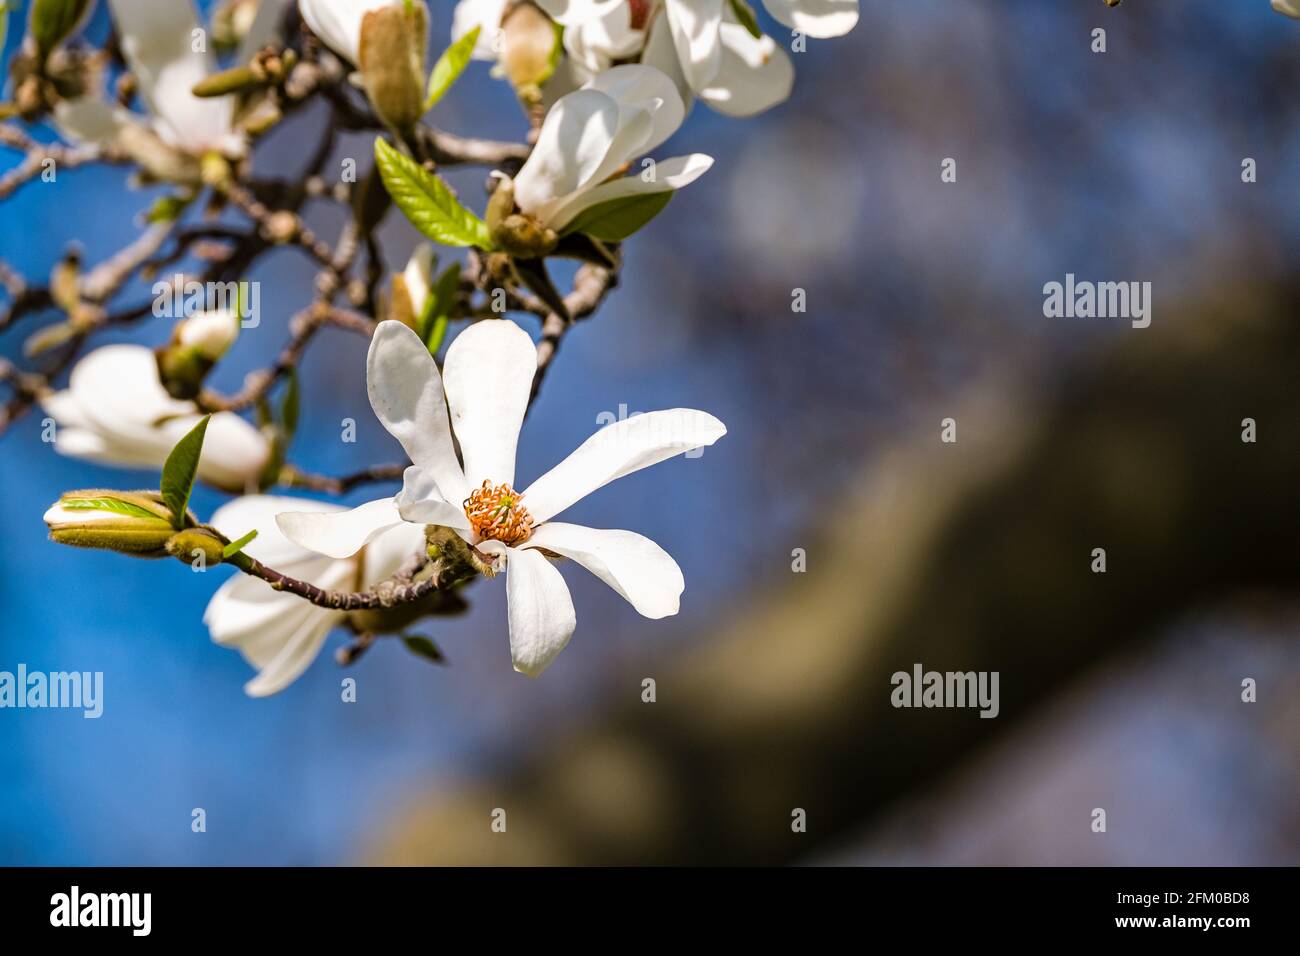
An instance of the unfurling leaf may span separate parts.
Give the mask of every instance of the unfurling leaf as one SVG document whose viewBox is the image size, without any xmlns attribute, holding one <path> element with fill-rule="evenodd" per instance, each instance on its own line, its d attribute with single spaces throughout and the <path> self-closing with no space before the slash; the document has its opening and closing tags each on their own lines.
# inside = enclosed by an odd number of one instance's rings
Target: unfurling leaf
<svg viewBox="0 0 1300 956">
<path fill-rule="evenodd" d="M 744 0 L 729 0 L 731 9 L 737 20 L 753 38 L 760 39 L 763 35 L 758 25 L 755 14 L 751 6 Z"/>
<path fill-rule="evenodd" d="M 70 35 L 77 26 L 88 8 L 91 0 L 34 0 L 31 10 L 30 31 L 41 57 L 47 56 L 56 46 Z"/>
<path fill-rule="evenodd" d="M 458 263 L 452 263 L 441 273 L 428 294 L 420 320 L 419 331 L 431 354 L 436 355 L 443 341 L 460 286 L 461 268 Z"/>
<path fill-rule="evenodd" d="M 413 653 L 437 664 L 446 664 L 446 658 L 434 642 L 428 638 L 420 635 L 402 635 L 403 644 Z"/>
<path fill-rule="evenodd" d="M 160 491 L 164 502 L 172 513 L 173 526 L 180 529 L 185 527 L 188 504 L 196 476 L 206 429 L 211 416 L 204 416 L 193 429 L 180 440 L 169 455 L 164 465 L 161 478 Z"/>
<path fill-rule="evenodd" d="M 603 241 L 621 241 L 636 232 L 662 211 L 675 193 L 671 189 L 659 192 L 622 197 L 598 204 L 582 212 L 562 230 L 562 235 L 583 233 Z"/>
<path fill-rule="evenodd" d="M 492 244 L 485 223 L 460 203 L 447 185 L 435 174 L 429 172 L 411 159 L 403 155 L 382 139 L 376 139 L 375 146 L 376 161 L 385 187 L 400 210 L 423 235 L 439 243 L 450 246 L 473 246 L 490 251 Z"/>
<path fill-rule="evenodd" d="M 255 529 L 227 545 L 222 549 L 222 559 L 226 560 L 241 552 L 243 548 L 258 536 L 258 531 Z"/>
<path fill-rule="evenodd" d="M 443 97 L 467 66 L 481 31 L 481 26 L 476 26 L 445 50 L 435 64 L 429 78 L 427 95 L 424 107 L 426 111 L 432 108 Z"/>
</svg>

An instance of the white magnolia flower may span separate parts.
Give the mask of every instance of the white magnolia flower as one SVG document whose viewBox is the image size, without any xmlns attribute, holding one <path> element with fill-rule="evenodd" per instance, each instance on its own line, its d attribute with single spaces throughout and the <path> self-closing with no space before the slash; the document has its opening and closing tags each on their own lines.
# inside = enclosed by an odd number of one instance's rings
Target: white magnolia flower
<svg viewBox="0 0 1300 956">
<path fill-rule="evenodd" d="M 600 74 L 579 90 L 560 98 L 546 115 L 533 152 L 514 180 L 514 197 L 520 209 L 557 232 L 588 208 L 616 198 L 674 190 L 690 184 L 711 167 L 713 158 L 697 153 L 658 162 L 651 177 L 642 172 L 627 176 L 621 175 L 632 161 L 663 143 L 681 124 L 686 110 L 671 80 L 658 70 L 638 65 L 622 65 Z"/>
<path fill-rule="evenodd" d="M 312 32 L 336 53 L 343 57 L 354 66 L 360 66 L 361 28 L 365 14 L 373 10 L 399 3 L 403 0 L 299 0 L 299 9 L 303 19 Z"/>
<path fill-rule="evenodd" d="M 480 320 L 459 335 L 447 351 L 443 375 L 417 335 L 400 323 L 387 320 L 378 326 L 369 351 L 367 377 L 371 404 L 380 421 L 401 443 L 414 464 L 406 472 L 403 490 L 397 497 L 372 501 L 345 513 L 281 514 L 277 520 L 288 539 L 332 558 L 346 558 L 403 522 L 452 528 L 506 571 L 511 651 L 515 669 L 532 677 L 541 673 L 569 641 L 577 622 L 567 586 L 544 552 L 574 559 L 613 588 L 646 617 L 659 618 L 677 613 L 684 582 L 676 562 L 653 541 L 628 531 L 598 530 L 551 520 L 572 504 L 615 479 L 693 449 L 713 444 L 727 431 L 719 420 L 701 411 L 678 409 L 635 416 L 600 429 L 570 456 L 519 493 L 514 490 L 516 446 L 536 368 L 536 352 L 530 337 L 510 320 Z M 453 447 L 453 428 L 464 460 L 462 466 Z"/>
<path fill-rule="evenodd" d="M 749 117 L 788 99 L 795 74 L 789 54 L 769 36 L 755 38 L 737 21 L 729 5 L 721 2 L 704 18 L 697 3 L 650 0 L 566 4 L 561 0 L 543 0 L 542 4 L 564 27 L 564 46 L 570 60 L 585 77 L 595 76 L 619 62 L 639 57 L 641 63 L 657 68 L 673 78 L 687 107 L 696 96 L 712 108 L 727 115 Z"/>
<path fill-rule="evenodd" d="M 201 27 L 190 0 L 108 0 L 125 58 L 137 82 L 138 93 L 151 114 L 146 124 L 140 116 L 103 98 L 90 97 L 60 104 L 55 116 L 60 129 L 69 138 L 91 142 L 108 142 L 120 136 L 126 127 L 149 128 L 166 144 L 195 158 L 213 150 L 231 156 L 241 155 L 247 147 L 243 136 L 233 130 L 233 97 L 200 98 L 193 95 L 192 87 L 212 72 L 215 60 L 207 48 L 207 34 Z M 274 18 L 259 15 L 245 40 L 243 50 L 254 51 L 274 34 Z M 264 4 L 279 5 L 283 0 L 263 0 Z"/>
<path fill-rule="evenodd" d="M 1275 11 L 1296 19 L 1300 19 L 1300 0 L 1272 0 L 1272 7 Z"/>
<path fill-rule="evenodd" d="M 272 589 L 264 580 L 238 574 L 220 587 L 206 608 L 204 620 L 215 643 L 238 649 L 259 674 L 245 685 L 245 692 L 254 698 L 277 693 L 300 676 L 316 658 L 329 632 L 344 623 L 347 613 L 319 607 L 292 595 Z M 331 559 L 304 549 L 285 538 L 274 523 L 276 514 L 303 507 L 343 509 L 337 506 L 287 497 L 254 495 L 238 498 L 215 511 L 210 523 L 233 541 L 256 529 L 258 536 L 242 549 L 246 554 L 284 573 L 326 589 L 363 589 L 392 576 L 423 544 L 423 529 L 411 524 L 402 524 L 379 536 L 355 556 L 344 560 Z"/>
<path fill-rule="evenodd" d="M 706 66 L 694 66 L 683 56 L 672 29 L 671 6 L 650 21 L 641 62 L 660 69 L 674 81 L 689 106 L 692 94 L 723 115 L 742 117 L 756 115 L 788 99 L 794 83 L 794 68 L 790 56 L 770 36 L 753 37 L 727 7 L 718 26 L 716 56 L 709 56 Z"/>
<path fill-rule="evenodd" d="M 200 417 L 193 403 L 170 398 L 160 382 L 154 352 L 143 346 L 122 344 L 105 346 L 91 352 L 73 368 L 68 389 L 45 396 L 41 405 L 58 425 L 54 445 L 61 454 L 93 461 L 136 468 L 160 469 L 177 442 L 194 427 Z M 231 412 L 213 414 L 207 429 L 198 471 L 199 478 L 224 489 L 241 492 L 256 482 L 269 457 L 269 442 L 255 427 Z"/>
</svg>

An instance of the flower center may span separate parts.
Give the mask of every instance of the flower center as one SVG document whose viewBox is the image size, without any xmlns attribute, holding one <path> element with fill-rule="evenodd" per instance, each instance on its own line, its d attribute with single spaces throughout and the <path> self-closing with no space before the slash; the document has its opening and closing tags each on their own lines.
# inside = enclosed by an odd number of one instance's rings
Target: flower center
<svg viewBox="0 0 1300 956">
<path fill-rule="evenodd" d="M 470 494 L 462 505 L 474 531 L 481 539 L 496 539 L 508 545 L 516 544 L 529 539 L 533 528 L 533 522 L 528 510 L 521 505 L 522 494 L 516 492 L 507 484 L 492 485 L 486 478 L 480 487 Z"/>
</svg>

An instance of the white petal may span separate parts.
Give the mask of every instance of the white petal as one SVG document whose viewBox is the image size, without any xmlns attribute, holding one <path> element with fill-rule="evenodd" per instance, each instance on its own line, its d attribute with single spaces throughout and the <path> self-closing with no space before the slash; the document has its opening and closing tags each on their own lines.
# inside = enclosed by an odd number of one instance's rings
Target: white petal
<svg viewBox="0 0 1300 956">
<path fill-rule="evenodd" d="M 395 500 L 400 514 L 405 521 L 421 525 L 439 525 L 467 531 L 471 528 L 462 504 L 448 502 L 442 497 L 437 484 L 429 473 L 418 466 L 411 466 L 405 470 L 403 488 Z"/>
<path fill-rule="evenodd" d="M 618 178 L 577 194 L 553 212 L 551 220 L 554 229 L 562 229 L 582 212 L 601 203 L 626 196 L 675 190 L 691 183 L 709 169 L 713 163 L 713 158 L 703 154 L 692 154 L 684 157 L 678 157 L 658 163 L 655 168 L 655 179 L 647 183 L 639 173 Z"/>
<path fill-rule="evenodd" d="M 633 106 L 649 111 L 653 119 L 653 129 L 649 137 L 639 147 L 641 153 L 649 152 L 664 142 L 680 127 L 685 115 L 685 107 L 672 79 L 654 67 L 637 64 L 624 64 L 609 69 L 592 79 L 585 87 L 606 93 L 622 106 Z"/>
<path fill-rule="evenodd" d="M 230 97 L 202 98 L 193 95 L 191 87 L 208 76 L 211 63 L 208 53 L 196 51 L 196 37 L 204 37 L 190 0 L 160 3 L 155 0 L 109 0 L 121 40 L 122 51 L 137 81 L 140 94 L 157 121 L 156 127 L 160 135 L 171 144 L 193 153 L 227 146 L 230 139 L 234 103 Z"/>
<path fill-rule="evenodd" d="M 56 448 L 65 453 L 130 466 L 161 467 L 173 447 L 200 419 L 192 404 L 170 398 L 159 382 L 155 357 L 149 349 L 133 345 L 111 345 L 90 352 L 72 371 L 67 397 L 55 398 L 55 418 L 75 407 L 77 422 L 101 440 L 93 443 L 86 435 L 56 434 Z M 270 450 L 266 439 L 252 425 L 230 412 L 215 414 L 209 424 L 199 468 L 200 478 L 230 490 L 242 490 L 263 468 Z M 73 447 L 58 447 L 68 437 Z"/>
<path fill-rule="evenodd" d="M 666 16 L 657 16 L 651 19 L 645 48 L 642 53 L 641 61 L 643 65 L 658 69 L 672 81 L 684 105 L 684 111 L 689 111 L 693 98 L 693 92 L 682 68 L 674 42 L 671 29 Z"/>
<path fill-rule="evenodd" d="M 341 559 L 350 557 L 380 534 L 403 522 L 393 497 L 369 502 L 345 512 L 326 512 L 290 511 L 278 514 L 276 520 L 280 529 L 288 539 L 311 551 Z"/>
<path fill-rule="evenodd" d="M 209 523 L 233 542 L 253 530 L 257 530 L 259 535 L 242 550 L 250 556 L 278 570 L 287 570 L 289 566 L 305 562 L 329 565 L 320 555 L 293 542 L 282 533 L 276 520 L 277 515 L 287 512 L 307 510 L 330 513 L 341 513 L 346 510 L 344 506 L 289 496 L 252 494 L 239 497 L 223 505 L 213 513 Z"/>
<path fill-rule="evenodd" d="M 403 278 L 409 295 L 415 316 L 421 316 L 429 295 L 433 277 L 434 254 L 432 244 L 422 243 L 415 248 L 403 272 Z"/>
<path fill-rule="evenodd" d="M 726 427 L 712 415 L 692 409 L 672 409 L 636 415 L 602 428 L 562 462 L 535 482 L 524 493 L 529 512 L 536 523 L 545 522 L 591 492 L 618 478 L 696 448 L 711 445 L 726 433 Z"/>
<path fill-rule="evenodd" d="M 665 13 L 683 72 L 693 90 L 702 89 L 715 75 L 719 66 L 721 54 L 719 28 L 722 18 L 723 0 L 665 0 Z"/>
<path fill-rule="evenodd" d="M 341 619 L 338 615 L 318 608 L 312 609 L 326 612 L 320 615 L 311 615 L 289 636 L 280 653 L 261 670 L 259 674 L 244 686 L 245 693 L 253 697 L 263 697 L 279 692 L 299 677 L 314 661 L 330 631 Z"/>
<path fill-rule="evenodd" d="M 303 19 L 314 34 L 336 53 L 355 66 L 359 65 L 360 38 L 362 21 L 367 12 L 401 0 L 299 0 L 299 9 Z"/>
<path fill-rule="evenodd" d="M 645 41 L 645 31 L 632 29 L 632 13 L 630 3 L 621 3 L 602 16 L 565 28 L 563 38 L 565 49 L 571 58 L 592 74 L 598 74 L 611 68 L 615 60 L 633 57 L 640 51 Z"/>
<path fill-rule="evenodd" d="M 377 536 L 363 551 L 363 569 L 360 579 L 360 587 L 367 588 L 390 577 L 415 554 L 425 547 L 424 529 L 420 524 L 404 523 Z"/>
<path fill-rule="evenodd" d="M 87 97 L 76 100 L 61 100 L 55 107 L 54 118 L 61 137 L 76 142 L 106 145 L 115 140 L 122 125 L 127 122 L 140 123 L 128 112 L 106 100 L 94 97 Z"/>
<path fill-rule="evenodd" d="M 535 148 L 514 181 L 516 202 L 523 211 L 530 212 L 555 199 L 568 195 L 587 182 L 604 160 L 619 128 L 619 105 L 608 95 L 592 90 L 580 90 L 562 97 L 549 111 L 542 125 Z"/>
<path fill-rule="evenodd" d="M 55 419 L 58 425 L 68 427 L 88 427 L 89 421 L 81 411 L 78 403 L 70 390 L 66 389 L 48 394 L 39 400 L 41 406 L 46 413 Z"/>
<path fill-rule="evenodd" d="M 546 523 L 535 531 L 523 548 L 544 548 L 574 560 L 585 567 L 626 599 L 642 616 L 657 619 L 676 614 L 679 609 L 684 580 L 680 569 L 671 556 L 652 540 L 630 531 L 593 529 L 577 525 L 561 523 Z"/>
<path fill-rule="evenodd" d="M 536 349 L 529 335 L 509 319 L 490 319 L 474 323 L 458 335 L 448 349 L 444 363 L 444 381 L 453 428 L 463 453 L 465 482 L 472 491 L 485 480 L 513 485 L 517 442 L 537 365 Z"/>
<path fill-rule="evenodd" d="M 720 30 L 723 52 L 718 73 L 708 85 L 699 91 L 699 96 L 714 109 L 726 115 L 741 117 L 754 115 L 788 99 L 793 85 L 794 73 L 792 61 L 783 49 L 770 37 L 753 38 L 741 24 L 723 23 Z"/>
<path fill-rule="evenodd" d="M 474 60 L 495 60 L 498 54 L 502 19 L 508 0 L 461 0 L 454 8 L 450 39 L 454 43 L 477 26 L 481 29 L 472 54 Z"/>
<path fill-rule="evenodd" d="M 558 23 L 565 26 L 575 25 L 605 16 L 624 0 L 537 0 L 538 4 Z"/>
<path fill-rule="evenodd" d="M 785 26 L 815 38 L 826 38 L 844 35 L 853 29 L 859 18 L 859 0 L 764 0 L 764 5 L 774 18 Z"/>
<path fill-rule="evenodd" d="M 455 456 L 442 381 L 433 357 L 415 332 L 394 319 L 378 324 L 371 343 L 367 361 L 367 386 L 372 408 L 384 427 L 400 442 L 412 461 L 431 474 L 447 500 L 460 501 L 468 494 L 463 473 Z"/>
<path fill-rule="evenodd" d="M 511 549 L 508 555 L 507 572 L 507 594 L 511 651 L 515 670 L 531 677 L 539 676 L 567 644 L 576 628 L 576 617 L 568 589 L 558 570 L 537 551 Z"/>
<path fill-rule="evenodd" d="M 313 612 L 328 614 L 338 613 L 316 606 L 294 595 L 274 590 L 267 582 L 239 573 L 227 580 L 216 592 L 206 608 L 203 620 L 208 627 L 213 641 L 222 646 L 238 648 L 252 665 L 259 668 L 264 667 L 279 654 L 289 637 Z M 316 556 L 315 561 L 295 566 L 293 574 L 322 580 L 329 570 L 339 564 L 332 559 Z"/>
</svg>

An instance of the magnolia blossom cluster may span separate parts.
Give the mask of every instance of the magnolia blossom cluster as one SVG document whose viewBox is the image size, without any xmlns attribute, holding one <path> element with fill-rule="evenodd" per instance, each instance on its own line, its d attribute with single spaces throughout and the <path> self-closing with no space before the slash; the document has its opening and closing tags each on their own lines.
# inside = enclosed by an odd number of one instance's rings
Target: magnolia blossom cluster
<svg viewBox="0 0 1300 956">
<path fill-rule="evenodd" d="M 596 529 L 556 520 L 584 496 L 625 475 L 716 442 L 727 430 L 714 416 L 690 408 L 658 411 L 608 425 L 549 470 L 522 484 L 516 474 L 516 447 L 539 363 L 532 336 L 509 318 L 476 316 L 449 341 L 441 366 L 419 320 L 439 299 L 432 246 L 421 245 L 394 284 L 393 317 L 376 323 L 367 358 L 367 389 L 374 413 L 411 459 L 398 493 L 349 508 L 271 493 L 283 462 L 282 432 L 227 411 L 204 416 L 202 380 L 236 340 L 239 317 L 222 309 L 182 319 L 161 346 L 111 345 L 90 352 L 73 369 L 68 387 L 40 399 L 57 426 L 57 451 L 104 464 L 165 471 L 160 492 L 69 492 L 45 516 L 55 540 L 149 556 L 180 555 L 192 545 L 247 572 L 222 584 L 204 618 L 216 643 L 238 649 L 259 673 L 245 688 L 254 697 L 278 692 L 305 671 L 336 626 L 359 633 L 399 632 L 413 615 L 303 599 L 304 589 L 340 594 L 391 585 L 452 536 L 478 575 L 505 578 L 510 653 L 516 671 L 536 677 L 556 658 L 576 630 L 576 612 L 557 563 L 569 560 L 589 570 L 649 619 L 677 614 L 685 583 L 678 564 L 656 543 L 628 529 Z M 397 206 L 431 238 L 535 266 L 576 232 L 596 244 L 620 241 L 651 218 L 671 194 L 709 171 L 712 157 L 690 152 L 652 162 L 647 158 L 677 132 L 696 99 L 724 114 L 749 117 L 787 99 L 794 79 L 786 37 L 764 35 L 746 0 L 461 0 L 446 28 L 432 27 L 425 0 L 297 0 L 310 49 L 337 57 L 396 147 L 376 144 L 382 178 Z M 180 186 L 188 203 L 207 185 L 220 190 L 247 165 L 260 128 L 249 120 L 250 93 L 274 70 L 295 62 L 295 50 L 281 51 L 292 0 L 244 0 L 224 6 L 224 29 L 236 33 L 238 70 L 220 70 L 190 0 L 107 0 L 143 113 L 95 89 L 57 104 L 52 117 L 65 139 L 114 147 L 133 159 L 151 180 Z M 412 160 L 418 125 L 471 59 L 495 61 L 494 74 L 509 80 L 534 127 L 528 158 L 511 177 L 498 169 L 483 221 L 448 196 L 429 167 Z M 764 0 L 765 11 L 798 43 L 847 33 L 857 21 L 857 0 Z M 167 471 L 197 432 L 191 477 L 238 496 L 203 524 L 168 487 Z M 441 227 L 420 227 L 419 216 L 431 209 L 449 218 Z M 430 67 L 430 36 L 445 53 Z"/>
</svg>

